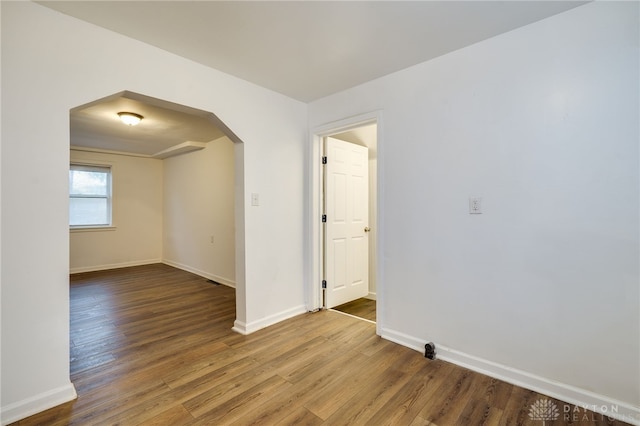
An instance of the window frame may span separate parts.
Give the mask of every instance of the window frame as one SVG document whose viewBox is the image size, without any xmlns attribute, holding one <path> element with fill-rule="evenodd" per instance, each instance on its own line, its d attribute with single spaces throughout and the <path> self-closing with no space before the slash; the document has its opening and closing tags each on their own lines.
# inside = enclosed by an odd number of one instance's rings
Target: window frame
<svg viewBox="0 0 640 426">
<path fill-rule="evenodd" d="M 107 172 L 107 182 L 106 195 L 97 195 L 75 194 L 71 194 L 71 184 L 68 189 L 69 201 L 73 199 L 106 199 L 107 205 L 107 224 L 91 224 L 71 225 L 71 218 L 69 214 L 69 225 L 70 231 L 84 231 L 107 230 L 114 230 L 113 219 L 113 165 L 109 164 L 102 164 L 70 161 L 69 171 L 76 170 L 94 171 L 103 172 Z"/>
</svg>

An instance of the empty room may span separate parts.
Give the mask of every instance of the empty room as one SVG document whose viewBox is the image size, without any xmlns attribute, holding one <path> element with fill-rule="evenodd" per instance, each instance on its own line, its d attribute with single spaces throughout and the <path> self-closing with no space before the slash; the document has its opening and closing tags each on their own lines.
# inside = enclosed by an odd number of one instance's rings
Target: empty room
<svg viewBox="0 0 640 426">
<path fill-rule="evenodd" d="M 640 3 L 636 1 L 480 1 L 238 2 L 234 1 L 98 2 L 1 1 L 0 283 L 1 287 L 0 414 L 1 424 L 391 424 L 395 425 L 544 424 L 640 424 Z M 357 302 L 367 307 L 366 320 L 337 310 Z"/>
</svg>

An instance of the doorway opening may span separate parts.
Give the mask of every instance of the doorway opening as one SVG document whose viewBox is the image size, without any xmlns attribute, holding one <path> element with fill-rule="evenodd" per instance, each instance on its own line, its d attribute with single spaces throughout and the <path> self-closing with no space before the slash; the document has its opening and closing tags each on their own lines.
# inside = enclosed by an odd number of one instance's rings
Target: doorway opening
<svg viewBox="0 0 640 426">
<path fill-rule="evenodd" d="M 312 161 L 321 167 L 311 167 L 313 178 L 311 209 L 317 212 L 312 218 L 312 251 L 314 258 L 312 270 L 316 278 L 309 290 L 310 308 L 334 310 L 372 322 L 380 329 L 380 293 L 379 266 L 377 260 L 377 248 L 380 238 L 378 230 L 379 217 L 378 200 L 378 134 L 380 126 L 379 114 L 375 113 L 328 125 L 314 131 Z"/>
<path fill-rule="evenodd" d="M 109 166 L 113 183 L 112 222 L 109 226 L 70 230 L 71 273 L 157 263 L 164 263 L 236 289 L 236 321 L 245 319 L 244 213 L 244 151 L 242 142 L 214 113 L 127 91 L 123 91 L 74 108 L 70 110 L 70 134 L 71 162 Z M 142 119 L 136 127 L 120 123 L 118 115 L 123 112 L 136 114 Z M 88 246 L 99 247 L 102 252 L 99 256 L 87 250 Z M 224 211 L 216 202 L 225 204 Z"/>
</svg>

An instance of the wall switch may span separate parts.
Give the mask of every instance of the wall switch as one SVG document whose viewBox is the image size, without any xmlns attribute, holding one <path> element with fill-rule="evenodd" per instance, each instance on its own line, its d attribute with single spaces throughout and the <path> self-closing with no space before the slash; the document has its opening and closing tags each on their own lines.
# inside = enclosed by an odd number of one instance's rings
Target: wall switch
<svg viewBox="0 0 640 426">
<path fill-rule="evenodd" d="M 210 243 L 213 244 L 214 242 L 214 236 L 210 236 Z"/>
<path fill-rule="evenodd" d="M 254 206 L 259 206 L 259 194 L 257 193 L 252 193 L 251 196 L 251 205 Z"/>
<path fill-rule="evenodd" d="M 482 198 L 480 197 L 470 197 L 469 200 L 469 214 L 482 214 Z"/>
</svg>

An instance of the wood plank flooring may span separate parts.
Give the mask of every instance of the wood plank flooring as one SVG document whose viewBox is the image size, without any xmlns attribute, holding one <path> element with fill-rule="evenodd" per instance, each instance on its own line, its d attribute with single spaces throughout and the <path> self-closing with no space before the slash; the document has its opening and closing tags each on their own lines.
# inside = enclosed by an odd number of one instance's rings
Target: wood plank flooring
<svg viewBox="0 0 640 426">
<path fill-rule="evenodd" d="M 301 315 L 247 336 L 231 332 L 235 314 L 234 290 L 180 270 L 159 264 L 117 270 L 73 275 L 71 280 L 71 378 L 78 393 L 78 399 L 20 421 L 19 425 L 434 425 L 543 425 L 528 416 L 531 404 L 546 397 L 439 360 L 429 361 L 417 352 L 377 337 L 373 324 L 330 311 Z M 572 424 L 587 425 L 622 424 L 590 412 L 576 421 L 547 421 L 545 425 Z M 551 399 L 558 407 L 562 416 L 564 403 Z"/>
<path fill-rule="evenodd" d="M 360 298 L 350 302 L 346 303 L 333 308 L 332 309 L 352 315 L 361 318 L 371 321 L 376 322 L 376 301 L 364 298 Z"/>
</svg>

